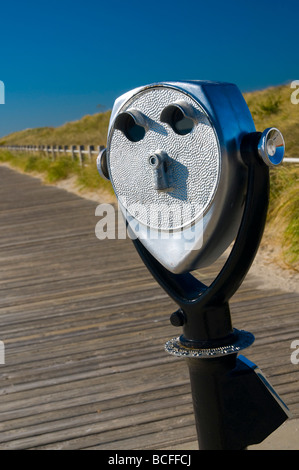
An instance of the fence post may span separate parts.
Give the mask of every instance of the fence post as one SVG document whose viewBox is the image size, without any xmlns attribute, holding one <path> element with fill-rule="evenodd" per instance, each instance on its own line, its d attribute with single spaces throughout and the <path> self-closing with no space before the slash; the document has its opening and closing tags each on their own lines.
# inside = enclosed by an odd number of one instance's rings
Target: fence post
<svg viewBox="0 0 299 470">
<path fill-rule="evenodd" d="M 55 146 L 53 145 L 51 146 L 52 154 L 52 160 L 55 161 Z"/>
<path fill-rule="evenodd" d="M 94 150 L 94 146 L 93 145 L 89 145 L 88 148 L 88 153 L 90 162 L 92 159 L 92 154 Z"/>
<path fill-rule="evenodd" d="M 71 147 L 72 160 L 75 160 L 75 147 L 77 146 L 73 145 Z"/>
<path fill-rule="evenodd" d="M 84 146 L 80 145 L 78 147 L 79 156 L 79 160 L 80 166 L 83 166 L 84 157 L 82 153 L 82 150 L 84 150 Z"/>
</svg>

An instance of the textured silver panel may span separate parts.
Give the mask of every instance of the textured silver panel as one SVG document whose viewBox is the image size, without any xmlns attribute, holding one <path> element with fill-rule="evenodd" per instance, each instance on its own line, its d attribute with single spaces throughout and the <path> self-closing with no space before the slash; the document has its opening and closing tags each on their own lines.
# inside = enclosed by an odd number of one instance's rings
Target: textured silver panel
<svg viewBox="0 0 299 470">
<path fill-rule="evenodd" d="M 175 89 L 158 86 L 142 90 L 130 99 L 120 111 L 124 112 L 133 109 L 140 111 L 147 117 L 148 128 L 143 139 L 137 142 L 132 142 L 119 130 L 112 126 L 108 141 L 109 155 L 109 165 L 111 181 L 117 196 L 125 208 L 140 222 L 152 228 L 158 228 L 164 230 L 177 229 L 194 221 L 204 213 L 212 201 L 218 185 L 220 169 L 220 152 L 215 131 L 207 115 L 199 104 L 187 94 Z M 160 121 L 161 112 L 170 104 L 182 100 L 191 104 L 195 110 L 197 123 L 190 133 L 183 135 L 177 135 L 169 125 Z M 152 153 L 165 151 L 172 161 L 171 168 L 172 184 L 170 189 L 166 191 L 158 191 L 154 188 L 152 173 L 148 160 Z M 159 217 L 152 217 L 147 210 L 153 206 L 159 207 Z M 186 206 L 192 207 L 192 212 L 186 217 Z"/>
</svg>

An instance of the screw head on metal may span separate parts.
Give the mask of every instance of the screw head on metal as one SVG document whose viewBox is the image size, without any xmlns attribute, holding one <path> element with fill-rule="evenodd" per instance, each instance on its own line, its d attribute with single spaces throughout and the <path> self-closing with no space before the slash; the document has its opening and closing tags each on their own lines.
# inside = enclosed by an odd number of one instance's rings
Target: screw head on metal
<svg viewBox="0 0 299 470">
<path fill-rule="evenodd" d="M 278 129 L 274 128 L 266 128 L 262 134 L 258 143 L 258 152 L 260 156 L 266 165 L 270 166 L 274 166 L 279 165 L 282 161 L 284 157 L 285 151 L 285 144 L 284 139 L 281 133 Z"/>
<path fill-rule="evenodd" d="M 182 309 L 179 309 L 170 315 L 170 321 L 172 325 L 177 327 L 182 326 L 184 325 L 185 321 L 186 320 L 185 315 Z"/>
</svg>

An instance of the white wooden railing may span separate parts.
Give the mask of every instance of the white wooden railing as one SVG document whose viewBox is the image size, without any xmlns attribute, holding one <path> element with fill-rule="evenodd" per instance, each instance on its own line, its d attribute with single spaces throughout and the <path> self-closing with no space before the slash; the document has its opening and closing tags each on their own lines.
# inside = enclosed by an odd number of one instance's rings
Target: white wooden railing
<svg viewBox="0 0 299 470">
<path fill-rule="evenodd" d="M 104 146 L 97 146 L 89 145 L 85 146 L 81 145 L 72 145 L 68 146 L 54 145 L 41 145 L 37 146 L 29 145 L 1 145 L 0 150 L 5 149 L 11 151 L 19 151 L 31 153 L 34 152 L 40 153 L 45 152 L 47 156 L 53 160 L 60 154 L 70 155 L 73 160 L 77 158 L 82 166 L 86 156 L 91 161 L 94 155 L 97 156 Z"/>
<path fill-rule="evenodd" d="M 61 153 L 64 154 L 70 154 L 73 159 L 78 158 L 81 165 L 83 165 L 85 155 L 87 155 L 90 161 L 94 155 L 98 155 L 100 151 L 105 147 L 101 146 L 86 145 L 88 146 L 78 145 L 65 146 L 57 145 L 41 145 L 37 146 L 29 145 L 1 145 L 0 150 L 5 149 L 13 151 L 34 152 L 47 152 L 45 153 L 55 161 L 57 155 Z M 283 162 L 292 163 L 299 163 L 299 158 L 289 158 L 287 157 L 283 159 Z"/>
</svg>

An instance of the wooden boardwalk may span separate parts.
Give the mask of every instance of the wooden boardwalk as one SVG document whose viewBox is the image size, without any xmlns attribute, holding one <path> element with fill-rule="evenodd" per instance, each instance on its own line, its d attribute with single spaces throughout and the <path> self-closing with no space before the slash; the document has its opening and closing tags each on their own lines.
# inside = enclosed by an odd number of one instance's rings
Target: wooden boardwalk
<svg viewBox="0 0 299 470">
<path fill-rule="evenodd" d="M 38 180 L 0 166 L 0 338 L 5 344 L 5 365 L 0 365 L 0 449 L 169 449 L 178 446 L 187 450 L 194 444 L 196 438 L 187 367 L 183 361 L 164 353 L 164 342 L 180 333 L 169 323 L 169 316 L 176 307 L 152 278 L 138 256 L 130 240 L 98 240 L 95 235 L 95 203 L 54 187 L 42 185 Z M 299 417 L 299 365 L 290 363 L 291 342 L 299 337 L 298 294 L 271 289 L 271 278 L 267 290 L 259 289 L 256 279 L 250 272 L 241 288 L 230 302 L 234 326 L 254 333 L 257 341 L 243 354 L 257 363 L 289 407 L 294 417 Z M 212 278 L 217 266 L 202 271 L 204 278 Z"/>
</svg>

